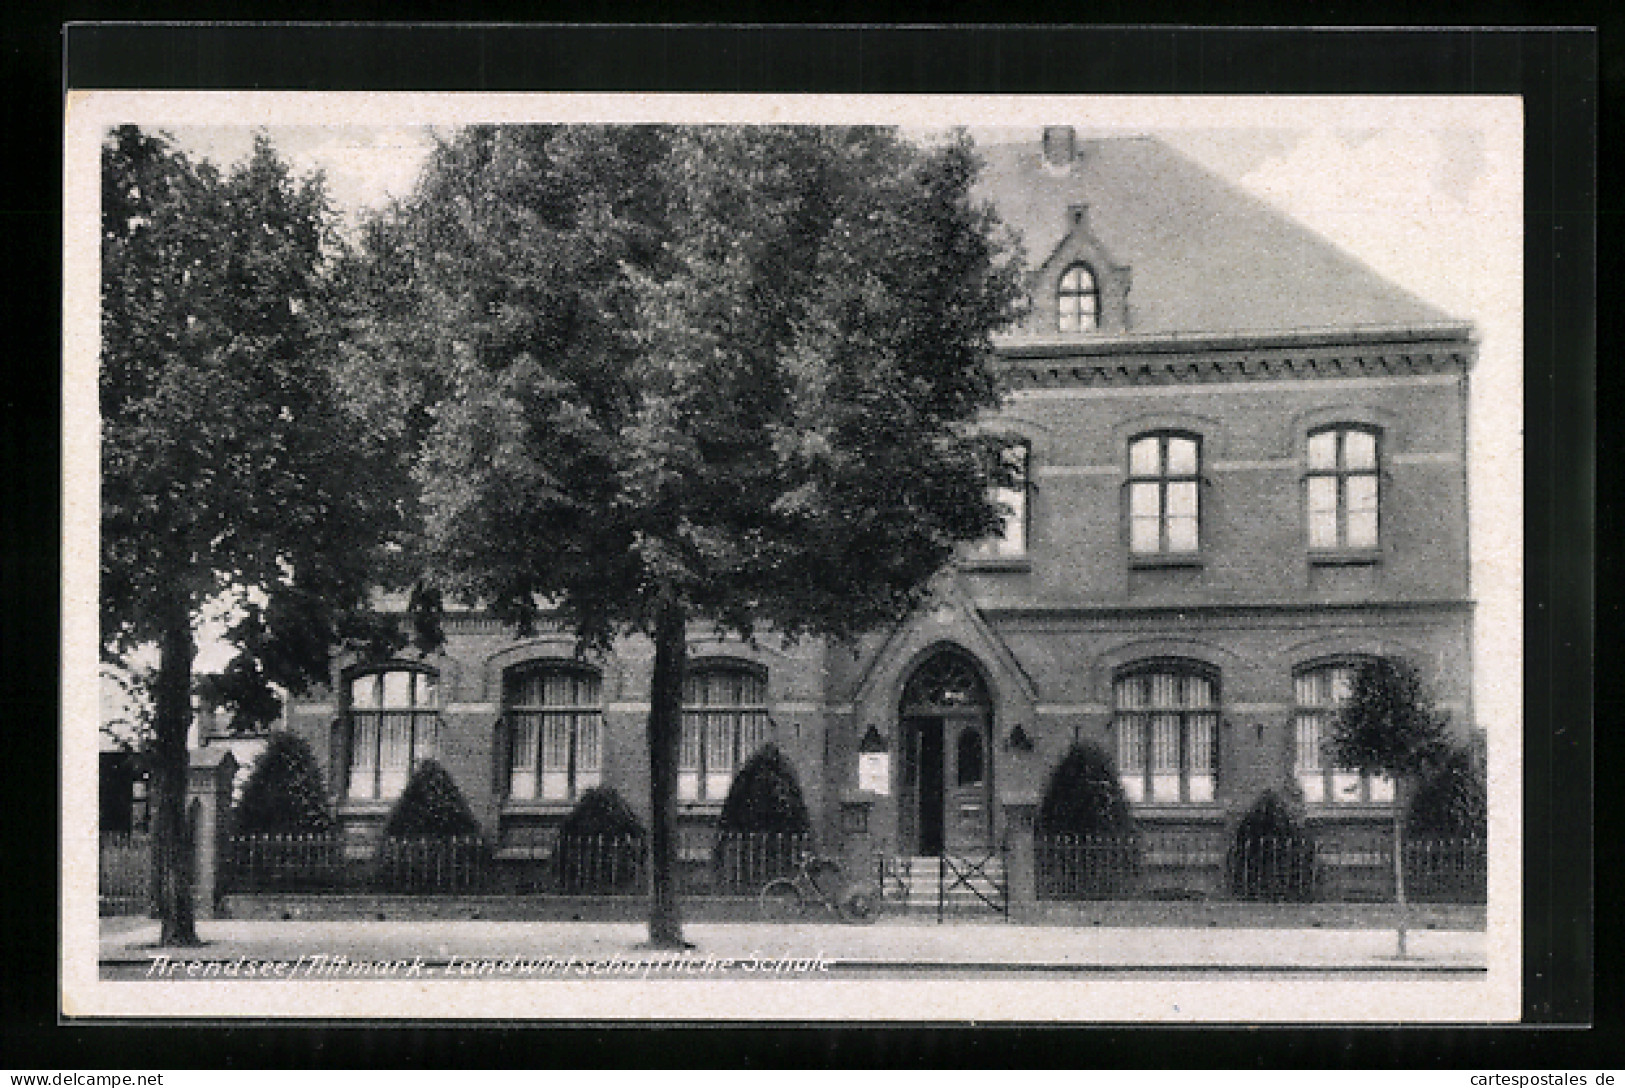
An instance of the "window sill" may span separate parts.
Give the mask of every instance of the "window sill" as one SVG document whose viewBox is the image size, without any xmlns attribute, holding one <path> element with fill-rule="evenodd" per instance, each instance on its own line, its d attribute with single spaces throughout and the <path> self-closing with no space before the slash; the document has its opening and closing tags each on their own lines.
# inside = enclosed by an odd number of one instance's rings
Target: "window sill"
<svg viewBox="0 0 1625 1088">
<path fill-rule="evenodd" d="M 1396 801 L 1349 801 L 1345 802 L 1316 802 L 1306 803 L 1304 809 L 1305 819 L 1329 822 L 1341 819 L 1367 820 L 1375 816 L 1391 818 L 1398 807 Z"/>
<path fill-rule="evenodd" d="M 1162 569 L 1199 568 L 1204 565 L 1204 559 L 1201 553 L 1182 553 L 1178 554 L 1154 554 L 1130 555 L 1129 562 L 1131 569 Z"/>
<path fill-rule="evenodd" d="M 1311 550 L 1308 554 L 1308 559 L 1311 565 L 1320 566 L 1359 566 L 1374 565 L 1381 562 L 1383 555 L 1381 549 L 1329 549 L 1327 550 Z"/>
<path fill-rule="evenodd" d="M 336 805 L 337 814 L 342 817 L 376 817 L 387 816 L 394 804 L 394 800 L 360 799 L 345 798 Z"/>
<path fill-rule="evenodd" d="M 1224 806 L 1217 802 L 1130 802 L 1130 808 L 1136 819 L 1163 820 L 1174 820 L 1196 818 L 1207 820 L 1223 820 L 1226 813 Z"/>
<path fill-rule="evenodd" d="M 575 802 L 566 800 L 518 799 L 508 798 L 501 803 L 501 813 L 505 815 L 565 816 L 574 809 Z"/>
<path fill-rule="evenodd" d="M 960 569 L 973 572 L 1025 572 L 1030 570 L 1032 565 L 1030 557 L 1026 555 L 1018 556 L 972 556 L 964 558 L 960 564 Z"/>
<path fill-rule="evenodd" d="M 680 817 L 720 817 L 725 802 L 708 800 L 690 801 L 678 800 L 678 813 Z"/>
</svg>

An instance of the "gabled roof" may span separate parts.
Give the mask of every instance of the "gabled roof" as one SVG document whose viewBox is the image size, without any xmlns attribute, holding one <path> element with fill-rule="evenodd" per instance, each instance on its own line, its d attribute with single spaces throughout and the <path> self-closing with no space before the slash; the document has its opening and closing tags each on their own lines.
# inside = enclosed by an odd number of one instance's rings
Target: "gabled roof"
<svg viewBox="0 0 1625 1088">
<path fill-rule="evenodd" d="M 1116 264 L 1130 267 L 1129 335 L 1277 333 L 1301 330 L 1408 329 L 1460 324 L 1438 309 L 1388 281 L 1317 234 L 1152 137 L 1078 139 L 1070 167 L 1047 166 L 1040 142 L 978 145 L 985 164 L 977 190 L 1022 237 L 1029 269 L 1041 266 L 1070 230 L 1069 206 L 1087 205 L 1087 227 Z M 1056 339 L 1079 339 L 1078 334 L 1045 334 Z"/>
</svg>

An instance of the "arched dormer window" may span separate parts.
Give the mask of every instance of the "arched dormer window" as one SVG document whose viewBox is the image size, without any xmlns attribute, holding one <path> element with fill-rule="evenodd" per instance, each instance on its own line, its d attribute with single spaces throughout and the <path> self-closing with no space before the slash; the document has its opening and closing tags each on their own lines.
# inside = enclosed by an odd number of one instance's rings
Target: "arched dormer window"
<svg viewBox="0 0 1625 1088">
<path fill-rule="evenodd" d="M 1092 331 L 1098 329 L 1100 322 L 1100 292 L 1095 274 L 1088 265 L 1079 263 L 1069 267 L 1060 278 L 1057 294 L 1057 327 L 1060 332 Z"/>
</svg>

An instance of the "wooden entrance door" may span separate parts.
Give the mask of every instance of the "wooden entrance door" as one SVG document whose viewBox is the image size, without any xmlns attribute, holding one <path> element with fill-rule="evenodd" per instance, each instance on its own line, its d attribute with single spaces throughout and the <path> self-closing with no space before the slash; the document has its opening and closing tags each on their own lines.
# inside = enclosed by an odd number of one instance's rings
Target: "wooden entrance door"
<svg viewBox="0 0 1625 1088">
<path fill-rule="evenodd" d="M 920 855 L 950 854 L 971 857 L 983 857 L 992 849 L 992 705 L 979 669 L 964 654 L 949 650 L 933 656 L 917 669 L 904 689 L 898 731 L 902 769 L 899 814 L 900 845 Z"/>
</svg>

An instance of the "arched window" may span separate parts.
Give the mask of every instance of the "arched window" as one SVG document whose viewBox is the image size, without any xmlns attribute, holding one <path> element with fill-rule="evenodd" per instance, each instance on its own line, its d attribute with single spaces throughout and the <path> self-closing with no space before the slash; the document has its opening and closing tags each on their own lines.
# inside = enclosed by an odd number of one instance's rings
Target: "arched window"
<svg viewBox="0 0 1625 1088">
<path fill-rule="evenodd" d="M 389 800 L 400 795 L 416 765 L 437 755 L 439 726 L 434 674 L 426 670 L 397 668 L 362 673 L 351 678 L 348 686 L 349 750 L 346 793 L 349 798 L 360 800 Z"/>
<path fill-rule="evenodd" d="M 1374 550 L 1379 546 L 1379 434 L 1372 428 L 1338 425 L 1314 431 L 1308 436 L 1307 451 L 1306 497 L 1308 542 L 1311 551 Z"/>
<path fill-rule="evenodd" d="M 754 670 L 734 665 L 707 665 L 691 670 L 685 679 L 682 730 L 678 775 L 678 799 L 685 801 L 724 801 L 736 770 L 769 738 L 765 677 Z"/>
<path fill-rule="evenodd" d="M 1359 661 L 1322 664 L 1301 668 L 1295 672 L 1295 775 L 1305 801 L 1311 803 L 1392 803 L 1395 798 L 1394 782 L 1385 776 L 1363 775 L 1356 771 L 1333 766 L 1326 754 L 1326 746 L 1338 709 L 1351 693 Z"/>
<path fill-rule="evenodd" d="M 1200 439 L 1195 435 L 1177 432 L 1160 432 L 1136 436 L 1128 446 L 1128 538 L 1132 556 L 1195 555 L 1200 548 Z"/>
<path fill-rule="evenodd" d="M 1115 730 L 1117 735 L 1118 769 L 1125 795 L 1132 802 L 1177 803 L 1205 803 L 1214 800 L 1218 709 L 1217 680 L 1210 670 L 1191 662 L 1157 662 L 1120 674 L 1115 683 Z"/>
<path fill-rule="evenodd" d="M 513 669 L 505 677 L 506 712 L 511 732 L 509 797 L 516 800 L 572 801 L 602 781 L 602 722 L 600 677 L 590 669 L 544 664 Z"/>
<path fill-rule="evenodd" d="M 905 687 L 902 703 L 905 712 L 928 712 L 990 706 L 991 702 L 985 685 L 976 669 L 957 652 L 942 652 L 933 657 L 918 668 Z"/>
<path fill-rule="evenodd" d="M 1098 286 L 1094 273 L 1086 264 L 1075 264 L 1068 268 L 1060 278 L 1057 296 L 1058 331 L 1064 332 L 1089 331 L 1099 328 L 1100 300 Z"/>
<path fill-rule="evenodd" d="M 956 746 L 957 783 L 961 786 L 980 785 L 984 780 L 985 774 L 984 740 L 980 726 L 966 726 L 958 735 Z"/>
</svg>

